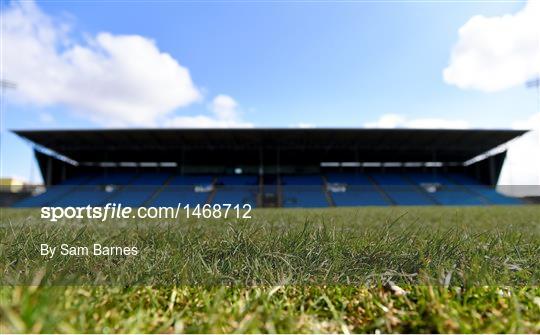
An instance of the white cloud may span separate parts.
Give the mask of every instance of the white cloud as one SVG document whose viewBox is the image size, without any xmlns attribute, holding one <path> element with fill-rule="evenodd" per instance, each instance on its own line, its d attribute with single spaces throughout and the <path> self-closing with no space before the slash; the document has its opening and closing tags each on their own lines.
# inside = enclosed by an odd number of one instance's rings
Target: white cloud
<svg viewBox="0 0 540 335">
<path fill-rule="evenodd" d="M 49 124 L 54 123 L 54 117 L 49 113 L 44 112 L 39 114 L 39 118 L 40 122 L 44 123 L 45 124 Z"/>
<path fill-rule="evenodd" d="M 536 113 L 527 119 L 519 121 L 513 122 L 513 128 L 518 129 L 534 129 L 521 137 L 511 142 L 508 147 L 507 157 L 503 166 L 499 180 L 499 185 L 518 185 L 511 188 L 504 188 L 501 190 L 510 195 L 520 196 L 527 195 L 540 195 L 540 113 Z M 536 185 L 536 187 L 527 187 L 527 185 Z"/>
<path fill-rule="evenodd" d="M 175 109 L 189 105 L 201 99 L 201 93 L 192 80 L 188 69 L 182 66 L 170 55 L 159 50 L 154 41 L 138 35 L 115 35 L 105 32 L 89 38 L 83 43 L 75 43 L 70 38 L 71 26 L 65 22 L 60 22 L 42 12 L 33 2 L 13 2 L 2 14 L 3 43 L 4 47 L 2 51 L 4 73 L 1 75 L 17 83 L 17 90 L 12 91 L 17 102 L 34 104 L 39 106 L 62 105 L 92 121 L 107 126 L 154 126 L 157 120 L 171 114 Z"/>
<path fill-rule="evenodd" d="M 217 118 L 222 119 L 233 119 L 237 118 L 238 114 L 237 110 L 238 104 L 232 97 L 225 95 L 221 94 L 216 96 L 211 103 L 210 107 L 211 111 L 215 114 Z"/>
<path fill-rule="evenodd" d="M 495 92 L 523 84 L 528 80 L 540 75 L 540 0 L 529 0 L 524 8 L 515 14 L 493 17 L 475 16 L 459 29 L 459 39 L 452 52 L 449 66 L 443 72 L 444 80 L 448 83 L 463 89 L 474 89 L 486 92 Z M 531 188 L 522 185 L 540 185 L 540 112 L 525 120 L 514 122 L 512 126 L 517 129 L 536 129 L 507 144 L 508 152 L 499 180 L 499 185 L 518 185 L 511 188 L 505 188 L 501 190 L 511 195 L 540 195 L 539 187 Z"/>
<path fill-rule="evenodd" d="M 165 127 L 176 128 L 252 128 L 253 124 L 248 122 L 238 121 L 224 120 L 211 117 L 203 115 L 199 115 L 195 116 L 179 116 L 173 117 L 165 121 L 164 124 Z"/>
<path fill-rule="evenodd" d="M 300 123 L 292 124 L 287 125 L 288 128 L 307 129 L 309 129 L 316 128 L 318 127 L 314 124 L 305 122 L 298 122 Z"/>
<path fill-rule="evenodd" d="M 253 127 L 253 124 L 242 120 L 241 115 L 238 109 L 239 107 L 238 103 L 231 97 L 227 95 L 220 94 L 215 97 L 209 105 L 211 116 L 204 115 L 188 116 L 177 116 L 166 119 L 163 125 L 167 127 L 190 128 L 249 128 Z"/>
<path fill-rule="evenodd" d="M 415 128 L 438 129 L 463 129 L 470 128 L 470 124 L 466 121 L 462 120 L 451 120 L 436 118 L 426 118 L 410 119 L 398 114 L 385 114 L 375 121 L 365 123 L 363 127 L 370 128 Z"/>
<path fill-rule="evenodd" d="M 531 129 L 535 129 L 540 130 L 540 113 L 537 113 L 524 120 L 519 120 L 512 123 L 512 128 L 517 129 L 526 130 Z"/>
<path fill-rule="evenodd" d="M 297 124 L 297 128 L 305 129 L 316 128 L 316 125 L 314 124 L 308 123 L 304 123 L 302 122 Z"/>
<path fill-rule="evenodd" d="M 376 121 L 369 122 L 364 124 L 364 127 L 371 128 L 394 128 L 402 126 L 405 121 L 405 119 L 403 116 L 395 114 L 386 114 L 382 116 Z"/>
<path fill-rule="evenodd" d="M 487 92 L 492 92 L 502 90 L 519 85 L 540 74 L 540 0 L 529 0 L 525 7 L 515 14 L 492 17 L 487 17 L 480 15 L 474 16 L 459 29 L 459 39 L 452 51 L 449 65 L 443 72 L 444 81 L 463 89 L 474 89 Z"/>
</svg>

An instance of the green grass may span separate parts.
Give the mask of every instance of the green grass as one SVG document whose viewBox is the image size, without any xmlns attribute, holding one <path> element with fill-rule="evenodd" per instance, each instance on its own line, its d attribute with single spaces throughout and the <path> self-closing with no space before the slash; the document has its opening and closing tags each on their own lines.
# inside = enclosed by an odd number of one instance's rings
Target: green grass
<svg viewBox="0 0 540 335">
<path fill-rule="evenodd" d="M 74 220 L 53 223 L 42 221 L 36 211 L 2 210 L 0 266 L 4 286 L 0 288 L 1 332 L 368 332 L 540 332 L 540 266 L 540 206 L 515 207 L 425 208 L 404 207 L 309 210 L 256 210 L 252 220 L 125 221 L 117 220 L 104 223 Z M 38 255 L 39 243 L 68 243 L 87 246 L 96 243 L 139 246 L 140 255 L 131 258 L 115 257 L 54 258 L 48 261 Z"/>
</svg>

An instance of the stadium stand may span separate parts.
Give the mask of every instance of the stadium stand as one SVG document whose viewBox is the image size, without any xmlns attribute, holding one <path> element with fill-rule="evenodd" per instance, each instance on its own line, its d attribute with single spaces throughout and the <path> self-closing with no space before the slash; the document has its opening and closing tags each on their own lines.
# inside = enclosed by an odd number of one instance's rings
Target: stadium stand
<svg viewBox="0 0 540 335">
<path fill-rule="evenodd" d="M 126 206 L 135 207 L 139 207 L 144 205 L 146 201 L 148 201 L 153 194 L 157 192 L 160 188 L 171 175 L 168 173 L 154 173 L 146 172 L 141 174 L 140 174 L 128 184 L 128 186 L 120 188 L 117 192 L 108 199 L 109 202 L 120 203 Z"/>
<path fill-rule="evenodd" d="M 321 175 L 286 175 L 281 177 L 282 203 L 283 207 L 303 207 L 307 208 L 312 207 L 329 207 L 329 202 L 325 195 L 323 185 L 323 180 Z"/>
<path fill-rule="evenodd" d="M 479 184 L 457 184 L 442 176 L 433 177 L 430 173 L 416 173 L 412 174 L 382 173 L 365 174 L 343 173 L 330 173 L 326 175 L 292 176 L 283 176 L 282 183 L 266 185 L 267 191 L 281 189 L 284 207 L 365 206 L 412 205 L 454 205 L 517 204 L 522 203 L 517 199 L 504 196 L 488 186 Z M 158 206 L 175 206 L 180 203 L 193 205 L 211 203 L 237 203 L 257 206 L 260 189 L 257 176 L 213 176 L 209 175 L 177 176 L 166 173 L 154 173 L 146 172 L 134 177 L 122 174 L 92 180 L 86 184 L 79 184 L 83 179 L 71 179 L 60 185 L 50 187 L 45 193 L 22 200 L 14 207 L 59 206 L 98 206 L 110 202 L 135 207 L 147 205 Z M 455 174 L 451 177 L 461 180 L 467 180 L 466 176 Z M 128 184 L 115 184 L 132 178 Z M 325 186 L 329 195 L 325 195 L 324 179 L 328 180 Z"/>
<path fill-rule="evenodd" d="M 358 173 L 328 173 L 326 177 L 331 196 L 333 199 L 336 206 L 382 206 L 391 205 L 392 201 L 384 193 L 380 191 L 367 175 Z"/>
<path fill-rule="evenodd" d="M 35 154 L 47 187 L 46 192 L 20 201 L 14 207 L 65 206 L 102 206 L 108 203 L 120 203 L 126 206 L 175 206 L 181 204 L 248 204 L 261 207 L 301 207 L 423 205 L 510 205 L 523 203 L 520 199 L 511 198 L 498 193 L 494 187 L 505 157 L 505 152 L 489 156 L 472 163 L 465 162 L 523 133 L 519 131 L 452 130 L 356 129 L 337 130 L 321 129 L 299 130 L 291 129 L 175 130 L 126 130 L 46 131 L 16 131 L 17 134 L 37 144 Z M 47 153 L 37 150 L 37 147 L 50 149 Z M 146 162 L 137 162 L 142 156 Z"/>
<path fill-rule="evenodd" d="M 127 172 L 113 172 L 88 178 L 86 183 L 82 185 L 77 185 L 69 192 L 50 205 L 66 207 L 69 206 L 99 206 L 105 204 L 112 196 L 117 194 L 120 189 L 126 185 L 130 184 L 131 181 L 136 178 L 136 174 Z M 68 181 L 73 185 L 74 181 Z"/>
<path fill-rule="evenodd" d="M 258 177 L 255 175 L 222 175 L 217 178 L 216 185 L 216 190 L 211 202 L 213 204 L 249 204 L 254 208 L 257 204 L 257 199 L 259 187 L 258 184 Z"/>
<path fill-rule="evenodd" d="M 176 207 L 180 203 L 192 206 L 199 204 L 206 204 L 212 191 L 213 191 L 214 177 L 210 175 L 177 175 L 171 177 L 168 183 L 164 183 L 153 199 L 149 199 L 147 204 L 153 206 L 171 206 Z"/>
<path fill-rule="evenodd" d="M 431 173 L 417 173 L 409 173 L 408 176 L 412 181 L 422 186 L 436 202 L 442 205 L 481 205 L 487 203 L 481 197 L 475 194 L 462 185 L 453 182 L 453 181 L 443 174 Z"/>
<path fill-rule="evenodd" d="M 76 190 L 80 186 L 85 184 L 93 177 L 91 174 L 74 177 L 69 179 L 57 185 L 51 186 L 47 188 L 46 192 L 24 199 L 14 204 L 14 208 L 23 207 L 37 207 L 49 205 L 54 204 L 58 204 L 58 201 L 64 197 L 72 191 Z"/>
<path fill-rule="evenodd" d="M 418 184 L 415 184 L 407 179 L 404 174 L 392 173 L 384 173 L 372 173 L 370 176 L 393 201 L 396 205 L 433 205 L 437 204 L 433 199 L 428 196 L 426 192 L 421 189 Z"/>
<path fill-rule="evenodd" d="M 448 174 L 448 178 L 456 181 L 456 184 L 460 185 L 466 189 L 470 193 L 474 195 L 484 199 L 484 203 L 491 204 L 509 205 L 516 204 L 520 204 L 523 202 L 518 199 L 505 196 L 497 192 L 495 188 L 483 184 L 467 175 L 455 173 L 450 173 L 452 174 Z"/>
</svg>

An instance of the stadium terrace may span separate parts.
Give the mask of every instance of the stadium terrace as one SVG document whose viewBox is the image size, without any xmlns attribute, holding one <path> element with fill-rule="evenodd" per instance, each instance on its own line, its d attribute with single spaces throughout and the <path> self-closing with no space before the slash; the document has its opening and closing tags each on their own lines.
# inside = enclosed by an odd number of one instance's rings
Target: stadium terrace
<svg viewBox="0 0 540 335">
<path fill-rule="evenodd" d="M 16 202 L 15 207 L 64 206 L 101 206 L 107 203 L 120 203 L 126 206 L 175 206 L 179 203 L 195 204 L 217 204 L 228 203 L 249 204 L 255 207 L 319 207 L 348 206 L 520 204 L 521 200 L 501 195 L 495 188 L 506 154 L 503 144 L 521 135 L 525 131 L 509 130 L 377 129 L 109 129 L 105 130 L 15 130 L 16 134 L 31 142 L 47 191 Z"/>
</svg>

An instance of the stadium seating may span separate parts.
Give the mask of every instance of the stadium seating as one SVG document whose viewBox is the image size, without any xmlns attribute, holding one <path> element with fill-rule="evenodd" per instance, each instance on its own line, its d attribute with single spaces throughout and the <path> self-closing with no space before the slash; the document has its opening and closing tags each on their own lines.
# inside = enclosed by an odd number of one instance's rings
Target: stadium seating
<svg viewBox="0 0 540 335">
<path fill-rule="evenodd" d="M 436 188 L 433 192 L 429 192 L 430 196 L 438 203 L 442 205 L 481 205 L 486 204 L 485 200 L 481 197 L 471 192 L 465 187 L 456 183 L 444 173 L 432 173 L 411 173 L 407 174 L 409 178 L 419 185 L 430 185 Z"/>
<path fill-rule="evenodd" d="M 257 185 L 258 183 L 258 177 L 255 175 L 222 175 L 224 176 L 219 176 L 216 181 L 216 185 L 230 185 L 234 186 L 245 185 Z"/>
<path fill-rule="evenodd" d="M 330 206 L 324 192 L 322 175 L 286 175 L 281 177 L 282 191 L 282 203 L 283 207 L 301 207 L 305 208 L 320 207 L 325 207 Z"/>
<path fill-rule="evenodd" d="M 128 184 L 137 177 L 137 173 L 123 172 L 113 172 L 99 175 L 89 179 L 86 184 L 93 185 L 126 185 Z"/>
<path fill-rule="evenodd" d="M 328 201 L 321 187 L 317 187 L 301 185 L 295 186 L 282 186 L 283 198 L 282 203 L 283 207 L 300 207 L 304 208 L 323 207 L 328 207 L 329 205 Z"/>
<path fill-rule="evenodd" d="M 504 205 L 508 205 L 521 204 L 522 202 L 518 199 L 505 196 L 499 193 L 493 188 L 483 185 L 470 185 L 466 187 L 472 192 L 479 195 L 485 199 L 487 203 L 491 204 Z"/>
<path fill-rule="evenodd" d="M 50 187 L 44 192 L 35 196 L 29 197 L 22 200 L 14 204 L 14 208 L 35 207 L 46 206 L 62 197 L 68 193 L 73 189 L 73 186 L 67 185 L 58 185 L 56 186 Z"/>
<path fill-rule="evenodd" d="M 333 200 L 336 206 L 381 206 L 390 205 L 391 203 L 376 187 L 366 174 L 360 173 L 330 173 L 325 176 L 329 185 L 335 185 L 337 190 L 334 192 L 330 191 Z M 341 185 L 342 190 L 339 189 Z"/>
<path fill-rule="evenodd" d="M 78 185 L 83 185 L 87 183 L 92 176 L 90 175 L 81 175 L 83 176 L 78 176 L 65 181 L 61 184 L 50 187 L 47 188 L 46 192 L 40 194 L 32 197 L 27 198 L 15 203 L 14 207 L 18 208 L 31 207 L 38 207 L 43 206 L 50 205 L 55 203 L 62 198 L 72 191 L 76 189 Z"/>
<path fill-rule="evenodd" d="M 125 206 L 135 207 L 139 207 L 144 205 L 146 201 L 148 201 L 160 188 L 171 175 L 167 173 L 154 173 L 143 173 L 139 175 L 128 185 L 121 188 L 107 200 L 110 202 L 115 203 L 120 203 Z"/>
<path fill-rule="evenodd" d="M 71 206 L 77 207 L 90 205 L 91 206 L 98 206 L 103 205 L 120 189 L 136 178 L 136 174 L 127 172 L 113 172 L 91 178 L 83 185 L 78 185 L 67 194 L 60 199 L 54 202 L 53 206 L 60 206 L 64 207 Z"/>
<path fill-rule="evenodd" d="M 373 186 L 373 184 L 366 174 L 362 173 L 326 173 L 326 178 L 329 183 L 340 183 L 350 185 L 364 185 Z"/>
<path fill-rule="evenodd" d="M 482 184 L 478 181 L 468 176 L 462 174 L 452 173 L 447 175 L 447 177 L 463 187 L 476 196 L 481 198 L 487 204 L 510 205 L 520 204 L 523 202 L 518 199 L 505 196 L 497 192 L 495 188 Z"/>
<path fill-rule="evenodd" d="M 265 176 L 262 190 L 271 196 L 275 204 L 287 207 L 370 206 L 406 205 L 481 205 L 498 204 L 502 205 L 521 204 L 520 200 L 502 195 L 493 188 L 483 184 L 472 178 L 459 173 L 407 172 L 381 172 L 363 173 L 337 173 L 301 175 Z M 80 175 L 48 188 L 46 192 L 23 200 L 15 204 L 15 207 L 65 206 L 99 206 L 111 202 L 133 207 L 142 206 L 168 206 L 206 204 L 249 204 L 253 207 L 265 201 L 259 185 L 259 177 L 255 175 L 175 175 L 171 173 L 157 172 L 132 173 L 126 172 L 112 172 L 105 175 Z"/>
<path fill-rule="evenodd" d="M 455 183 L 461 185 L 467 185 L 465 186 L 472 185 L 481 185 L 481 183 L 477 180 L 464 174 L 456 173 L 448 173 L 444 174 L 447 179 L 451 180 Z"/>
<path fill-rule="evenodd" d="M 95 177 L 97 175 L 90 173 L 87 174 L 84 174 L 73 177 L 62 182 L 61 185 L 84 185 L 86 184 Z"/>
<path fill-rule="evenodd" d="M 171 206 L 176 207 L 178 204 L 194 206 L 198 204 L 206 204 L 212 191 L 214 177 L 210 175 L 182 175 L 172 177 L 169 181 L 169 183 L 147 204 L 153 206 Z"/>
<path fill-rule="evenodd" d="M 383 172 L 379 173 L 374 173 L 370 174 L 371 177 L 396 205 L 437 205 L 436 201 L 432 198 L 424 191 L 422 190 L 421 186 L 408 179 L 406 175 L 398 173 L 386 173 Z"/>
<path fill-rule="evenodd" d="M 443 174 L 430 172 L 415 172 L 413 173 L 404 173 L 405 177 L 417 184 L 428 183 L 446 185 L 455 185 L 455 183 L 448 179 Z"/>
<path fill-rule="evenodd" d="M 255 207 L 257 203 L 258 185 L 258 177 L 254 175 L 227 175 L 223 176 L 219 176 L 216 181 L 216 190 L 211 202 L 214 204 L 234 204 L 232 205 L 241 204 L 249 204 L 253 207 Z"/>
<path fill-rule="evenodd" d="M 442 188 L 431 194 L 431 195 L 439 204 L 444 205 L 483 205 L 487 203 L 480 197 L 465 190 L 456 187 L 446 186 Z"/>
<path fill-rule="evenodd" d="M 231 204 L 236 205 L 249 204 L 255 208 L 257 201 L 256 202 L 258 190 L 256 187 L 247 187 L 229 186 L 224 188 L 219 188 L 216 192 L 212 200 L 212 204 Z"/>
<path fill-rule="evenodd" d="M 386 206 L 391 204 L 381 193 L 376 190 L 368 189 L 361 187 L 349 186 L 345 192 L 333 192 L 331 195 L 333 199 L 336 206 Z"/>
</svg>

